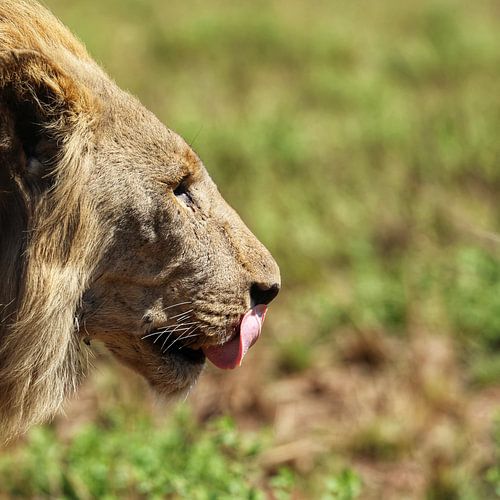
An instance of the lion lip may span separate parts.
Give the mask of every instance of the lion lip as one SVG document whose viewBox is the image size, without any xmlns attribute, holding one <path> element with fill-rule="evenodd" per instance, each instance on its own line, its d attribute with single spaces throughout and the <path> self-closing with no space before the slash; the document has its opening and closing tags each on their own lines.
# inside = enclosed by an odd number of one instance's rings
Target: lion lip
<svg viewBox="0 0 500 500">
<path fill-rule="evenodd" d="M 161 336 L 165 331 L 163 328 L 156 328 L 141 338 L 147 341 L 150 346 L 164 358 L 174 358 L 180 361 L 190 364 L 203 364 L 206 358 L 205 354 L 201 348 L 194 345 L 179 345 L 176 338 L 172 341 L 164 348 L 165 340 L 162 345 Z"/>
<path fill-rule="evenodd" d="M 205 360 L 205 354 L 202 349 L 192 349 L 188 347 L 181 347 L 175 350 L 169 350 L 168 353 L 181 357 L 185 361 L 191 364 L 203 364 Z"/>
<path fill-rule="evenodd" d="M 202 349 L 207 358 L 217 367 L 223 369 L 233 369 L 241 365 L 243 359 L 250 348 L 259 338 L 267 309 L 267 305 L 259 304 L 248 311 L 243 317 L 240 323 L 238 331 L 236 335 L 222 345 L 209 346 Z"/>
</svg>

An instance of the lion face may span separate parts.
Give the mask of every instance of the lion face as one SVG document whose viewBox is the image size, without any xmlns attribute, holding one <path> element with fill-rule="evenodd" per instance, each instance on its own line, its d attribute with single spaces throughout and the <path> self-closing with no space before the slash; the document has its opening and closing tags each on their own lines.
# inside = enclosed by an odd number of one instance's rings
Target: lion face
<svg viewBox="0 0 500 500">
<path fill-rule="evenodd" d="M 156 389 L 163 393 L 174 393 L 190 386 L 201 371 L 209 346 L 223 345 L 239 334 L 238 328 L 245 313 L 253 307 L 269 303 L 279 291 L 280 280 L 278 267 L 269 253 L 222 198 L 198 156 L 178 135 L 164 127 L 136 101 L 124 93 L 109 97 L 107 107 L 100 112 L 112 115 L 112 123 L 104 121 L 96 132 L 94 171 L 89 181 L 88 193 L 112 236 L 110 244 L 95 271 L 95 277 L 84 294 L 81 321 L 85 328 L 84 334 L 102 341 L 117 358 L 145 376 Z"/>
<path fill-rule="evenodd" d="M 33 0 L 2 0 L 0 8 L 0 237 L 0 437 L 12 435 L 54 415 L 67 395 L 75 390 L 85 370 L 85 340 L 101 340 L 119 360 L 141 374 L 162 394 L 176 394 L 192 386 L 207 357 L 221 368 L 235 368 L 259 336 L 267 305 L 276 295 L 280 286 L 279 269 L 270 255 L 222 198 L 197 155 L 179 136 L 164 126 L 135 99 L 118 88 L 96 64 L 62 24 Z"/>
</svg>

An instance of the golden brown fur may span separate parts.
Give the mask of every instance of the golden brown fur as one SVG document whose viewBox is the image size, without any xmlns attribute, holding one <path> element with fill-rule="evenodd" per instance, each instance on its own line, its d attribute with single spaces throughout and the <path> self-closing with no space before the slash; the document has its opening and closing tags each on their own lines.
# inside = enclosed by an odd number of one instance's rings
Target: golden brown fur
<svg viewBox="0 0 500 500">
<path fill-rule="evenodd" d="M 0 272 L 0 438 L 6 438 L 52 416 L 69 394 L 75 391 L 86 369 L 86 348 L 81 339 L 99 339 L 123 362 L 145 376 L 152 386 L 163 395 L 187 390 L 201 371 L 202 362 L 190 362 L 167 350 L 161 353 L 153 343 L 144 339 L 146 333 L 174 324 L 181 313 L 196 327 L 191 340 L 192 350 L 227 340 L 234 333 L 234 325 L 255 299 L 250 293 L 258 284 L 261 302 L 271 301 L 279 285 L 279 272 L 272 258 L 220 196 L 198 157 L 178 135 L 166 128 L 133 98 L 119 89 L 90 58 L 81 44 L 48 12 L 34 1 L 4 0 L 0 3 Z"/>
</svg>

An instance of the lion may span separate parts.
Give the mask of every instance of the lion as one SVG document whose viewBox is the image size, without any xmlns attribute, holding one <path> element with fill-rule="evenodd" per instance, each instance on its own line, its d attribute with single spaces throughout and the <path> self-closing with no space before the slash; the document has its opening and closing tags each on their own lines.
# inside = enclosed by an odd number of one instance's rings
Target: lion
<svg viewBox="0 0 500 500">
<path fill-rule="evenodd" d="M 88 344 L 100 340 L 119 361 L 143 376 L 157 393 L 167 396 L 186 393 L 199 376 L 207 358 L 220 368 L 238 367 L 247 350 L 259 337 L 267 306 L 280 290 L 280 271 L 274 259 L 221 196 L 199 157 L 180 136 L 166 127 L 134 97 L 120 89 L 92 59 L 82 44 L 45 8 L 31 0 L 1 0 L 0 11 L 0 436 L 7 439 L 53 417 L 66 399 L 75 392 L 87 370 Z"/>
</svg>

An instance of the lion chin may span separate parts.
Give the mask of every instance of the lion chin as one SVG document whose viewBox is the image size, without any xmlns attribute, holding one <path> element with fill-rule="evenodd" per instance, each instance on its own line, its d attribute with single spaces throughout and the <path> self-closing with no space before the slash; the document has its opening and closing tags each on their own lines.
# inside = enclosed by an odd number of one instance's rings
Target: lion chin
<svg viewBox="0 0 500 500">
<path fill-rule="evenodd" d="M 267 306 L 280 290 L 280 272 L 273 258 L 222 198 L 200 159 L 181 137 L 163 125 L 134 98 L 117 87 L 65 27 L 40 5 L 30 0 L 3 0 L 0 4 L 0 308 L 0 438 L 6 439 L 54 415 L 66 398 L 76 390 L 87 369 L 88 345 L 95 341 L 103 342 L 116 358 L 146 378 L 155 391 L 168 396 L 187 392 L 200 374 L 207 358 L 221 369 L 236 368 L 260 334 Z"/>
</svg>

